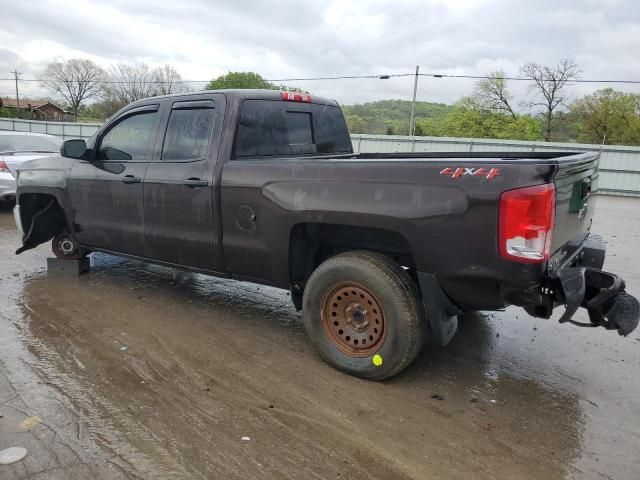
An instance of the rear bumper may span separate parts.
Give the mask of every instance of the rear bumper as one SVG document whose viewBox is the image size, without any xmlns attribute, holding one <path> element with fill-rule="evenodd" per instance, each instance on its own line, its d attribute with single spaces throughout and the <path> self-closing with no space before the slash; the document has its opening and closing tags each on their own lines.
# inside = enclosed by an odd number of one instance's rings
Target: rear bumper
<svg viewBox="0 0 640 480">
<path fill-rule="evenodd" d="M 550 279 L 551 289 L 548 295 L 553 306 L 561 304 L 565 304 L 565 311 L 559 320 L 561 324 L 568 322 L 582 326 L 601 326 L 611 330 L 618 330 L 619 334 L 625 336 L 632 332 L 637 327 L 640 316 L 640 307 L 637 300 L 625 291 L 625 283 L 617 274 L 601 271 L 606 253 L 604 242 L 601 237 L 594 235 L 586 241 L 581 249 L 553 273 Z M 588 311 L 590 323 L 586 324 L 574 321 L 573 317 L 579 308 L 584 308 Z"/>
</svg>

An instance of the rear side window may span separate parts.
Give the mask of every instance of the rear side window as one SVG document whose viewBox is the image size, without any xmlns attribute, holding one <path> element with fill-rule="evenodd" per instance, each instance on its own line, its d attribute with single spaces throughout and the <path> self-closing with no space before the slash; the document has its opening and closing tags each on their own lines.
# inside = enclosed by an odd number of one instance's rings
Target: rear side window
<svg viewBox="0 0 640 480">
<path fill-rule="evenodd" d="M 187 109 L 173 109 L 170 114 L 164 140 L 161 159 L 165 161 L 188 160 L 202 159 L 206 156 L 214 121 L 215 108 L 189 108 Z"/>
<path fill-rule="evenodd" d="M 335 106 L 263 100 L 245 100 L 242 106 L 236 136 L 234 150 L 234 158 L 265 157 L 274 156 L 351 153 L 352 148 L 346 125 L 341 111 Z"/>
</svg>

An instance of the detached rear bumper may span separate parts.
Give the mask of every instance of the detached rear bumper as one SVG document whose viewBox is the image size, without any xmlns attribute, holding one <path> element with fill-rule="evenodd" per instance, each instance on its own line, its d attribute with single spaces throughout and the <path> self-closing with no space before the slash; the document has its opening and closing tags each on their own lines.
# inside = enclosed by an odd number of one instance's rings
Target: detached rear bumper
<svg viewBox="0 0 640 480">
<path fill-rule="evenodd" d="M 592 236 L 580 250 L 575 258 L 567 262 L 555 271 L 551 278 L 552 292 L 555 304 L 565 304 L 566 310 L 559 320 L 561 324 L 568 322 L 582 326 L 602 326 L 609 330 L 617 330 L 619 334 L 625 336 L 632 332 L 637 326 L 640 318 L 640 305 L 636 298 L 625 292 L 625 283 L 618 275 L 601 271 L 606 253 L 604 243 L 600 237 Z M 572 319 L 578 308 L 586 308 L 589 314 L 590 324 L 577 322 Z"/>
</svg>

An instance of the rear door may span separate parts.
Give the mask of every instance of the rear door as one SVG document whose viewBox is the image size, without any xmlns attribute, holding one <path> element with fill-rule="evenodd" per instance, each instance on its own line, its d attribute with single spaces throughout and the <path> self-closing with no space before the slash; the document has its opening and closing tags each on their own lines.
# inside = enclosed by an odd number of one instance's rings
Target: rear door
<svg viewBox="0 0 640 480">
<path fill-rule="evenodd" d="M 75 213 L 73 221 L 78 239 L 84 245 L 137 256 L 145 256 L 143 194 L 143 182 L 153 147 L 161 114 L 160 105 L 156 103 L 135 108 L 125 112 L 100 133 L 96 140 L 92 159 L 76 161 L 70 173 L 68 189 L 72 207 Z"/>
<path fill-rule="evenodd" d="M 280 285 L 265 276 L 279 271 L 280 278 L 288 277 L 287 252 L 290 230 L 278 228 L 284 219 L 283 212 L 265 193 L 266 189 L 279 183 L 299 186 L 293 194 L 301 204 L 307 194 L 312 195 L 311 191 L 305 189 L 303 180 L 295 180 L 300 170 L 298 163 L 302 158 L 312 158 L 318 155 L 343 154 L 352 152 L 352 146 L 342 112 L 336 105 L 298 101 L 247 99 L 242 102 L 238 119 L 233 151 L 230 161 L 226 163 L 222 173 L 221 214 L 224 233 L 223 240 L 226 266 L 235 276 L 252 280 L 267 281 Z"/>
<path fill-rule="evenodd" d="M 150 258 L 179 265 L 209 270 L 215 270 L 215 209 L 217 192 L 214 185 L 214 173 L 226 98 L 221 93 L 195 96 L 176 97 L 168 99 L 161 129 L 156 142 L 152 161 L 147 169 L 144 182 L 145 228 L 145 240 Z"/>
</svg>

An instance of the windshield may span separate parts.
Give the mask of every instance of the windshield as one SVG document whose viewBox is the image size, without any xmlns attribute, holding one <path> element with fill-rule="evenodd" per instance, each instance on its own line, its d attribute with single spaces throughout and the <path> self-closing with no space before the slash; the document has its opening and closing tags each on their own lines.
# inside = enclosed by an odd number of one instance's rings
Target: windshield
<svg viewBox="0 0 640 480">
<path fill-rule="evenodd" d="M 48 136 L 30 135 L 10 135 L 0 135 L 0 152 L 59 152 L 61 143 L 62 143 L 62 139 Z"/>
</svg>

